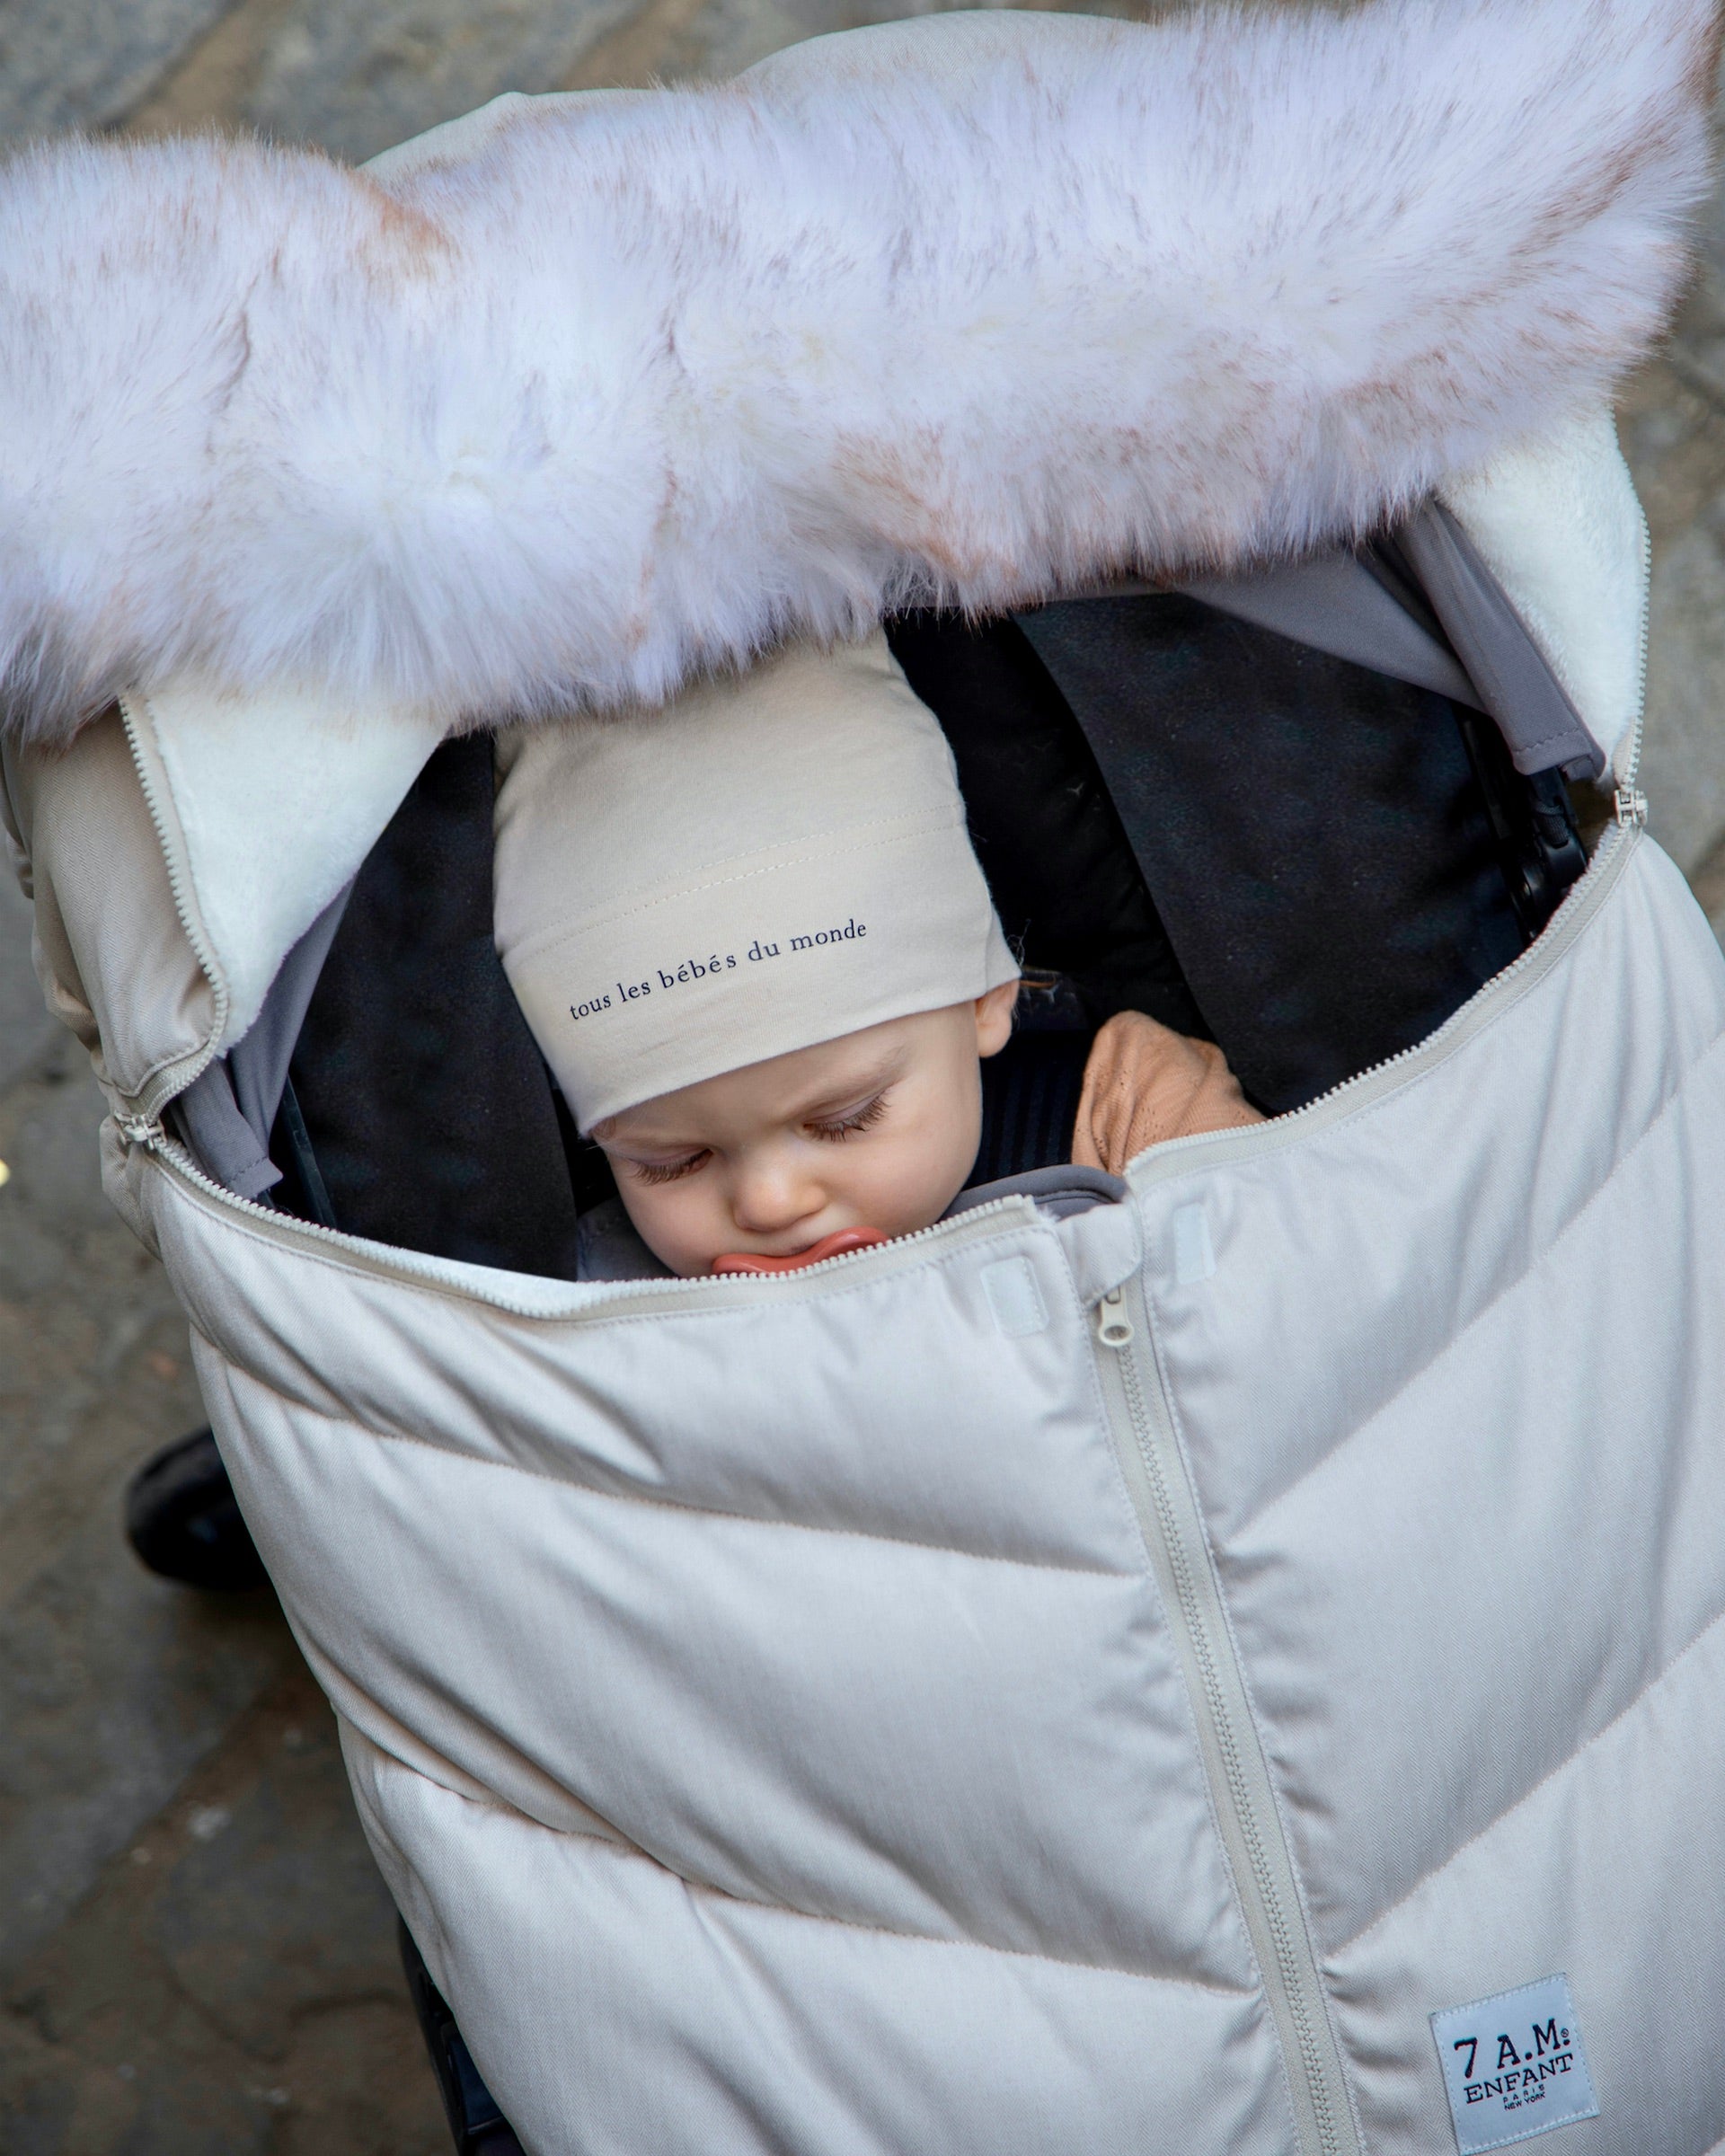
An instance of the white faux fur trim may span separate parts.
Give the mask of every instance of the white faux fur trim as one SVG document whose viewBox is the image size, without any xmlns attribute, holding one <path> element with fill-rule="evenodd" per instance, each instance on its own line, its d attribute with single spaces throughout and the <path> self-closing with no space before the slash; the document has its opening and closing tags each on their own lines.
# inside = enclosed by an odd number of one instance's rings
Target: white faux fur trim
<svg viewBox="0 0 1725 2156">
<path fill-rule="evenodd" d="M 1716 0 L 1382 0 L 1349 16 L 1198 11 L 1162 27 L 1025 14 L 941 17 L 814 42 L 718 88 L 518 105 L 471 153 L 370 176 L 259 145 L 49 146 L 0 172 L 0 675 L 6 712 L 35 734 L 61 734 L 128 684 L 195 674 L 224 692 L 296 691 L 431 711 L 451 723 L 664 694 L 691 669 L 742 657 L 788 632 L 852 635 L 913 594 L 989 609 L 1113 571 L 1214 570 L 1369 527 L 1500 447 L 1600 397 L 1656 334 L 1685 267 L 1680 224 L 1704 183 Z"/>
</svg>

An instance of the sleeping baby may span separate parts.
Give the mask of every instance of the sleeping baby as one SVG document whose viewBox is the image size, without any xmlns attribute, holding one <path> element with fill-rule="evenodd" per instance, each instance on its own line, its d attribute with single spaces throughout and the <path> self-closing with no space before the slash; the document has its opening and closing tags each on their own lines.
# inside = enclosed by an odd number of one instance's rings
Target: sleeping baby
<svg viewBox="0 0 1725 2156">
<path fill-rule="evenodd" d="M 925 1227 L 942 1218 L 973 1173 L 981 1132 L 980 1064 L 1008 1042 L 1020 980 L 972 850 L 946 739 L 879 637 L 831 652 L 792 647 L 741 676 L 701 685 L 662 711 L 520 731 L 501 741 L 496 814 L 495 924 L 499 951 L 523 1010 L 580 1131 L 604 1148 L 634 1231 L 673 1275 L 786 1270 Z M 1128 1012 L 1103 1026 L 1088 1057 L 1072 1147 L 1074 1162 L 1117 1172 L 1149 1144 L 1259 1120 L 1217 1050 Z"/>
</svg>

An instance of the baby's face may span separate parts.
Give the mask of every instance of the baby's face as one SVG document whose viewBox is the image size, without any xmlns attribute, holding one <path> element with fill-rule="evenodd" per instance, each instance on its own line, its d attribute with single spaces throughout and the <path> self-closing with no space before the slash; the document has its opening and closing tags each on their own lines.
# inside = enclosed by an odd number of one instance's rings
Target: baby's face
<svg viewBox="0 0 1725 2156">
<path fill-rule="evenodd" d="M 623 1111 L 592 1131 L 610 1160 L 624 1204 L 642 1240 L 675 1275 L 706 1274 L 723 1254 L 792 1257 L 845 1228 L 871 1228 L 889 1237 L 910 1233 L 940 1219 L 971 1172 L 979 1142 L 981 1106 L 978 1058 L 997 1052 L 1008 1038 L 1017 984 L 1008 984 L 978 1000 L 891 1021 L 725 1074 Z"/>
</svg>

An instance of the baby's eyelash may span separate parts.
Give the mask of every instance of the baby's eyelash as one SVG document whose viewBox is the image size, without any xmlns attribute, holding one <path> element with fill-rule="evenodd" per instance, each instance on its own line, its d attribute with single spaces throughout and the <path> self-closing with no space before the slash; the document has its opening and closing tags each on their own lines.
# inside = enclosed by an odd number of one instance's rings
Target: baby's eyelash
<svg viewBox="0 0 1725 2156">
<path fill-rule="evenodd" d="M 683 1161 L 666 1164 L 630 1162 L 632 1171 L 637 1180 L 649 1184 L 664 1184 L 678 1180 L 693 1172 L 708 1160 L 709 1153 L 703 1150 Z"/>
<path fill-rule="evenodd" d="M 811 1135 L 821 1140 L 837 1142 L 876 1125 L 886 1112 L 886 1095 L 883 1091 L 851 1115 L 835 1121 L 810 1123 L 808 1127 Z"/>
</svg>

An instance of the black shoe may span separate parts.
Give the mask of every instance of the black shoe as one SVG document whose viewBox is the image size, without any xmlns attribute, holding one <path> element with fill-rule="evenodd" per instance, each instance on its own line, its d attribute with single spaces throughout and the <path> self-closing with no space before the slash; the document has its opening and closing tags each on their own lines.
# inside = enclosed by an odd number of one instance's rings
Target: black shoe
<svg viewBox="0 0 1725 2156">
<path fill-rule="evenodd" d="M 443 2100 L 457 2156 L 526 2156 L 520 2143 L 481 2077 L 447 2003 L 438 1991 L 405 1922 L 398 1917 L 398 1946 L 410 1995 Z"/>
<path fill-rule="evenodd" d="M 162 1577 L 209 1592 L 242 1592 L 264 1585 L 268 1577 L 243 1517 L 210 1430 L 206 1427 L 155 1454 L 135 1476 L 127 1492 L 125 1521 L 127 1539 L 146 1567 Z"/>
</svg>

